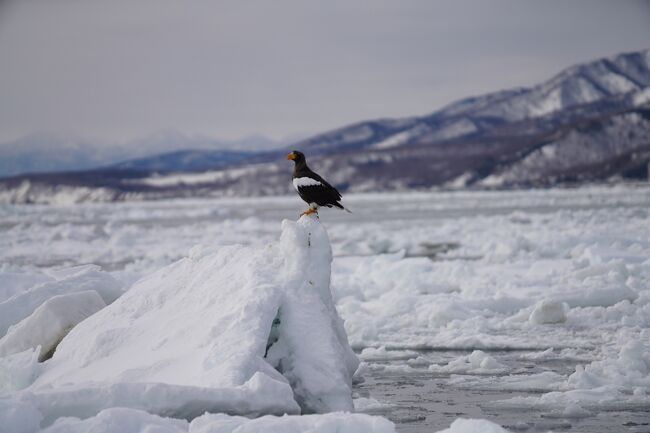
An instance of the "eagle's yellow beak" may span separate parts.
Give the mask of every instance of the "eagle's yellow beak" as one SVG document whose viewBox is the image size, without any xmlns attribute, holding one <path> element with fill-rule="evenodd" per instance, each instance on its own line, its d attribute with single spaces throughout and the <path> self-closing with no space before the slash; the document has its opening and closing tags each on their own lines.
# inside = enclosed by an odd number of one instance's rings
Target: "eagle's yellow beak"
<svg viewBox="0 0 650 433">
<path fill-rule="evenodd" d="M 295 154 L 292 152 L 287 155 L 287 160 L 294 160 L 295 158 Z"/>
</svg>

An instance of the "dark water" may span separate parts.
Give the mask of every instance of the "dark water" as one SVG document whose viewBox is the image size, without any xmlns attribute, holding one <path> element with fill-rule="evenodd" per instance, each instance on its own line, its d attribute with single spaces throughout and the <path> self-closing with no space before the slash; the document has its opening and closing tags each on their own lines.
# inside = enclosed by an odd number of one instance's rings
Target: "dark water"
<svg viewBox="0 0 650 433">
<path fill-rule="evenodd" d="M 510 431 L 532 433 L 552 431 L 557 433 L 566 432 L 603 433 L 650 433 L 650 407 L 630 407 L 626 409 L 591 411 L 591 415 L 580 418 L 563 417 L 557 412 L 507 408 L 494 402 L 518 396 L 540 396 L 543 390 L 518 391 L 498 390 L 498 376 L 495 381 L 494 390 L 478 389 L 459 389 L 449 383 L 450 375 L 435 374 L 424 369 L 406 373 L 381 370 L 383 366 L 403 365 L 404 361 L 371 361 L 371 369 L 364 376 L 366 381 L 355 386 L 355 396 L 373 398 L 390 406 L 385 408 L 364 410 L 365 413 L 385 416 L 395 423 L 399 433 L 428 433 L 446 429 L 457 417 L 487 419 L 501 425 Z M 523 361 L 517 357 L 522 352 L 490 352 L 501 363 L 504 359 L 513 372 L 536 373 L 542 371 L 552 371 L 565 375 L 572 373 L 578 362 L 567 360 L 537 361 Z M 451 359 L 470 352 L 436 352 L 438 356 Z"/>
</svg>

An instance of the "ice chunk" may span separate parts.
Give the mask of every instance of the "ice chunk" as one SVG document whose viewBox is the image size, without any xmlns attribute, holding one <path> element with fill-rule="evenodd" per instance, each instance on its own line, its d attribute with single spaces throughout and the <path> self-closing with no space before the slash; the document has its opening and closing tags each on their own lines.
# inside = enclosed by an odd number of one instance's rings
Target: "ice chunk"
<svg viewBox="0 0 650 433">
<path fill-rule="evenodd" d="M 374 361 L 397 360 L 404 360 L 413 359 L 418 357 L 418 352 L 407 350 L 387 350 L 385 346 L 381 346 L 377 348 L 371 347 L 364 348 L 359 356 L 365 361 Z"/>
<path fill-rule="evenodd" d="M 434 372 L 455 373 L 490 374 L 501 373 L 509 370 L 506 366 L 500 363 L 490 355 L 480 350 L 474 350 L 471 354 L 454 359 L 446 365 L 430 365 L 429 370 Z"/>
<path fill-rule="evenodd" d="M 0 395 L 4 392 L 19 390 L 26 387 L 32 383 L 40 370 L 40 366 L 38 362 L 40 351 L 40 347 L 33 349 L 29 349 L 22 352 L 0 358 Z"/>
<path fill-rule="evenodd" d="M 633 390 L 638 389 L 643 390 L 643 394 L 650 394 L 650 345 L 647 341 L 629 341 L 621 347 L 618 357 L 595 361 L 584 367 L 578 366 L 573 374 L 568 379 L 568 386 L 580 389 L 590 389 L 608 385 L 624 389 Z"/>
<path fill-rule="evenodd" d="M 352 410 L 351 381 L 359 362 L 348 344 L 343 324 L 335 309 L 329 287 L 332 257 L 327 233 L 315 217 L 304 217 L 297 222 L 284 221 L 281 243 L 264 247 L 238 245 L 200 251 L 195 248 L 191 255 L 142 279 L 115 302 L 77 325 L 62 341 L 41 375 L 30 388 L 20 395 L 21 400 L 32 402 L 45 416 L 45 425 L 62 416 L 90 417 L 107 408 L 118 406 L 144 410 L 154 414 L 192 419 L 206 411 L 245 415 Z M 278 336 L 265 357 L 272 325 L 279 311 Z"/>
<path fill-rule="evenodd" d="M 41 304 L 31 315 L 9 329 L 6 335 L 0 339 L 0 357 L 30 349 L 41 345 L 41 353 L 39 361 L 49 358 L 60 341 L 75 325 L 106 306 L 104 302 L 96 291 L 84 291 L 55 296 Z"/>
<path fill-rule="evenodd" d="M 285 259 L 284 268 L 284 299 L 280 309 L 281 321 L 278 341 L 269 351 L 268 357 L 290 381 L 298 402 L 305 412 L 326 412 L 338 410 L 352 410 L 351 381 L 359 362 L 349 345 L 342 321 L 336 311 L 330 289 L 330 280 L 332 256 L 328 235 L 316 218 L 304 216 L 297 222 L 284 220 L 280 248 Z"/>
<path fill-rule="evenodd" d="M 507 433 L 509 432 L 497 424 L 496 424 L 487 420 L 477 419 L 467 419 L 459 418 L 454 421 L 449 428 L 438 432 L 439 433 Z"/>
<path fill-rule="evenodd" d="M 368 412 L 384 410 L 388 408 L 395 407 L 391 404 L 387 403 L 383 403 L 373 398 L 362 397 L 354 399 L 354 407 L 356 412 Z"/>
<path fill-rule="evenodd" d="M 261 383 L 267 396 L 273 401 L 276 409 L 273 413 L 295 413 L 298 409 L 287 381 L 263 359 L 267 339 L 273 319 L 281 303 L 281 291 L 275 276 L 284 262 L 274 249 L 231 246 L 200 257 L 183 259 L 139 281 L 119 299 L 73 329 L 61 343 L 43 375 L 35 382 L 34 391 L 38 396 L 45 385 L 54 387 L 49 399 L 54 400 L 53 392 L 70 395 L 69 404 L 74 405 L 72 394 L 90 399 L 86 416 L 116 404 L 131 407 L 140 400 L 146 400 L 147 407 L 135 407 L 166 415 L 175 406 L 180 413 L 190 411 L 196 416 L 206 410 L 221 410 L 221 405 L 237 394 L 240 402 L 250 399 L 250 405 L 242 404 L 240 413 L 264 412 L 270 409 L 269 404 L 258 406 L 260 402 L 247 384 L 258 372 L 267 377 Z M 158 396 L 158 400 L 143 397 L 149 393 Z M 191 409 L 186 407 L 191 401 L 195 404 Z M 174 405 L 164 399 L 176 400 Z"/>
<path fill-rule="evenodd" d="M 4 302 L 11 297 L 34 286 L 53 280 L 51 277 L 38 273 L 1 272 L 0 273 L 0 302 Z"/>
<path fill-rule="evenodd" d="M 43 302 L 57 295 L 93 290 L 99 294 L 106 304 L 110 304 L 122 294 L 122 284 L 107 273 L 100 271 L 99 267 L 92 265 L 75 267 L 67 273 L 59 275 L 56 281 L 42 283 L 22 292 L 16 294 L 3 302 L 0 302 L 0 336 L 5 334 L 10 326 L 17 323 L 32 314 Z"/>
<path fill-rule="evenodd" d="M 280 417 L 266 416 L 252 420 L 244 417 L 234 417 L 223 414 L 206 414 L 192 421 L 188 433 L 306 433 L 328 433 L 332 432 L 343 433 L 395 433 L 394 425 L 384 418 L 363 414 L 331 413 L 324 415 L 286 416 Z"/>
<path fill-rule="evenodd" d="M 587 410 L 602 410 L 606 408 L 626 408 L 647 407 L 650 402 L 650 346 L 648 346 L 648 332 L 644 330 L 638 334 L 631 332 L 629 336 L 620 331 L 619 337 L 625 341 L 618 352 L 618 356 L 607 356 L 601 360 L 593 362 L 585 366 L 577 366 L 575 371 L 568 379 L 558 384 L 558 391 L 545 394 L 539 397 L 518 397 L 498 402 L 500 407 L 521 408 L 532 407 L 544 409 L 553 409 L 556 413 L 571 405 L 578 405 Z M 583 416 L 581 412 L 574 416 Z"/>
<path fill-rule="evenodd" d="M 567 377 L 551 371 L 543 371 L 545 372 L 530 374 L 514 374 L 506 376 L 492 376 L 486 377 L 461 375 L 463 376 L 452 376 L 447 383 L 459 389 L 484 390 L 499 390 L 537 392 L 542 392 L 555 391 L 563 387 Z"/>
<path fill-rule="evenodd" d="M 562 411 L 561 416 L 565 418 L 583 418 L 593 416 L 592 412 L 586 410 L 577 404 L 571 403 L 566 406 Z"/>
<path fill-rule="evenodd" d="M 566 311 L 568 307 L 565 303 L 547 299 L 538 302 L 534 307 L 530 315 L 529 320 L 530 323 L 539 324 L 548 324 L 563 323 L 567 321 Z"/>
<path fill-rule="evenodd" d="M 277 380 L 258 372 L 243 385 L 235 387 L 210 387 L 190 386 L 162 383 L 145 383 L 127 382 L 110 384 L 102 383 L 85 383 L 78 385 L 64 385 L 53 388 L 43 388 L 32 391 L 26 390 L 16 396 L 22 401 L 29 402 L 43 414 L 44 419 L 43 424 L 48 425 L 61 416 L 90 417 L 107 408 L 118 407 L 125 407 L 142 410 L 154 414 L 190 420 L 206 412 L 222 412 L 254 416 L 269 414 L 298 413 L 298 407 L 292 398 L 291 391 L 286 382 Z"/>
</svg>

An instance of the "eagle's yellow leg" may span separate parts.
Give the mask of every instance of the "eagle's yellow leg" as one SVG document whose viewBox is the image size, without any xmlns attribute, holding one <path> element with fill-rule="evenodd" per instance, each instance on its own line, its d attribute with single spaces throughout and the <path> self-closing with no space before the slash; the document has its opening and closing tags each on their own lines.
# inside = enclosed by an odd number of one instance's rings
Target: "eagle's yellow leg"
<svg viewBox="0 0 650 433">
<path fill-rule="evenodd" d="M 316 213 L 316 214 L 318 213 L 316 209 L 310 208 L 309 209 L 301 214 L 301 216 L 306 215 L 308 215 Z"/>
</svg>

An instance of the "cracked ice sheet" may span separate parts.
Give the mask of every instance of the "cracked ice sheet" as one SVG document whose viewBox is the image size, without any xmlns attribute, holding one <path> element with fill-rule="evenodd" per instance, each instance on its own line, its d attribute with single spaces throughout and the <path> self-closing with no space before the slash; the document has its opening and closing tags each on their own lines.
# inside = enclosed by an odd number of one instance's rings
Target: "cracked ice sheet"
<svg viewBox="0 0 650 433">
<path fill-rule="evenodd" d="M 334 290 L 353 345 L 360 348 L 370 346 L 397 349 L 544 349 L 579 348 L 597 353 L 602 345 L 616 344 L 614 331 L 622 327 L 649 326 L 648 285 L 650 278 L 650 236 L 648 211 L 639 209 L 600 208 L 592 210 L 561 210 L 542 213 L 463 217 L 443 221 L 430 228 L 428 237 L 421 228 L 398 232 L 400 237 L 410 239 L 441 238 L 447 232 L 447 240 L 457 241 L 463 246 L 434 262 L 418 257 L 405 257 L 399 253 L 365 257 L 342 258 L 334 263 Z M 555 324 L 538 324 L 530 320 L 536 305 L 545 299 L 567 306 L 566 318 Z M 480 256 L 475 260 L 462 260 L 463 256 Z"/>
</svg>

